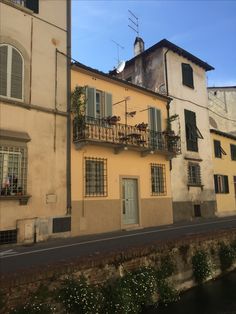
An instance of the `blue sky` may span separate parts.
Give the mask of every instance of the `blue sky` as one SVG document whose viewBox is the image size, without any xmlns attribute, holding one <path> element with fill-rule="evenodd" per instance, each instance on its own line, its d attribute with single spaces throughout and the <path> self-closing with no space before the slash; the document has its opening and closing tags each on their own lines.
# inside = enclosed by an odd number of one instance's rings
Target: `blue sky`
<svg viewBox="0 0 236 314">
<path fill-rule="evenodd" d="M 115 1 L 111 0 L 104 1 L 96 0 L 72 0 L 72 57 L 86 65 L 102 71 L 107 72 L 112 69 L 117 65 L 117 47 L 112 40 L 120 44 L 124 49 L 119 48 L 119 57 L 123 60 L 130 60 L 133 56 L 133 45 L 135 38 L 135 32 L 128 27 L 130 15 L 128 9 L 132 11 L 139 19 L 139 25 L 140 35 L 143 39 L 145 43 L 145 48 L 148 48 L 164 38 L 165 38 L 213 66 L 216 69 L 207 73 L 208 81 L 208 86 L 223 86 L 236 85 L 236 0 L 230 1 L 215 1 L 211 0 L 207 1 L 160 1 L 138 0 L 134 1 L 124 0 Z"/>
</svg>

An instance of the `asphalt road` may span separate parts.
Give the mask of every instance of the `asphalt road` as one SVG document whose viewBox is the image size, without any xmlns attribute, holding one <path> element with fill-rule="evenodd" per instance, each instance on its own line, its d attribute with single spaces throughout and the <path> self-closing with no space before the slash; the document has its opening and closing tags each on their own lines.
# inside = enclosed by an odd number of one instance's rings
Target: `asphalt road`
<svg viewBox="0 0 236 314">
<path fill-rule="evenodd" d="M 52 240 L 44 243 L 40 243 L 24 246 L 5 246 L 0 249 L 0 274 L 14 273 L 28 269 L 41 267 L 55 263 L 76 259 L 88 256 L 97 256 L 105 252 L 113 252 L 135 247 L 149 245 L 158 241 L 165 241 L 183 237 L 185 238 L 189 236 L 201 233 L 207 233 L 212 231 L 230 229 L 236 229 L 236 216 L 230 217 L 199 220 L 188 223 L 176 224 L 159 227 L 135 230 L 131 231 L 123 231 L 89 236 L 85 236 L 63 239 Z"/>
</svg>

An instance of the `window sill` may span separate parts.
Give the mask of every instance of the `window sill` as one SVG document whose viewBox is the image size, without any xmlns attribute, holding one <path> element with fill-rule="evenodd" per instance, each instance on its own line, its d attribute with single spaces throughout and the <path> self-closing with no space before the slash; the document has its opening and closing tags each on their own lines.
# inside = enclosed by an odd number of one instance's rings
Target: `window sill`
<svg viewBox="0 0 236 314">
<path fill-rule="evenodd" d="M 10 195 L 8 196 L 0 196 L 0 200 L 2 201 L 13 200 L 19 200 L 19 205 L 27 205 L 28 201 L 31 196 L 32 195 Z"/>
<path fill-rule="evenodd" d="M 205 185 L 199 184 L 194 184 L 189 183 L 187 184 L 188 188 L 189 191 L 190 187 L 200 187 L 202 191 L 204 186 Z"/>
</svg>

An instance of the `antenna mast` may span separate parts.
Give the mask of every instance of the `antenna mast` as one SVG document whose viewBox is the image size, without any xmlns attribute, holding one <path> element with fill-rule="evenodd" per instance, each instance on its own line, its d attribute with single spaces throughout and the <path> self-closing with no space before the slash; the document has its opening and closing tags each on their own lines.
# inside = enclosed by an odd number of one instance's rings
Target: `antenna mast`
<svg viewBox="0 0 236 314">
<path fill-rule="evenodd" d="M 120 62 L 120 53 L 119 55 L 120 49 L 124 49 L 124 47 L 120 45 L 120 44 L 113 40 L 111 40 L 115 45 L 116 43 L 117 51 L 117 64 L 121 63 Z"/>
<path fill-rule="evenodd" d="M 139 20 L 132 11 L 128 9 L 129 14 L 130 12 L 130 17 L 128 18 L 129 20 L 132 24 L 130 26 L 128 23 L 128 27 L 130 27 L 137 35 L 138 38 L 139 36 Z"/>
</svg>

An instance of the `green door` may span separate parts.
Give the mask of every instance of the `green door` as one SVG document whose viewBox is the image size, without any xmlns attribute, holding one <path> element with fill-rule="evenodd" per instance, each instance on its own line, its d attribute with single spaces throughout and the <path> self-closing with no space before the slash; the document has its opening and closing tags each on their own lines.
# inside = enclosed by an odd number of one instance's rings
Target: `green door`
<svg viewBox="0 0 236 314">
<path fill-rule="evenodd" d="M 122 197 L 123 217 L 123 223 L 126 224 L 137 224 L 139 219 L 138 218 L 138 186 L 137 179 L 122 179 Z"/>
</svg>

